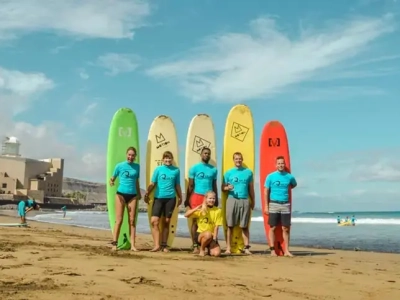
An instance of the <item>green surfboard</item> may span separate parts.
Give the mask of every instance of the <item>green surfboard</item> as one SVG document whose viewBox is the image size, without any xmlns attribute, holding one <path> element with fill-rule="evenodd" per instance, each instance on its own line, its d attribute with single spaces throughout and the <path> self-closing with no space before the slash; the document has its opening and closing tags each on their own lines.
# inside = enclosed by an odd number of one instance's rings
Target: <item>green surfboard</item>
<svg viewBox="0 0 400 300">
<path fill-rule="evenodd" d="M 119 178 L 115 181 L 115 185 L 111 187 L 109 181 L 117 164 L 126 160 L 126 152 L 128 147 L 135 147 L 137 150 L 137 154 L 135 162 L 139 163 L 140 159 L 139 154 L 139 139 L 137 119 L 135 114 L 130 108 L 121 108 L 114 114 L 109 131 L 107 151 L 107 176 L 106 180 L 107 186 L 107 207 L 111 230 L 113 233 L 116 219 L 115 212 L 115 196 L 119 183 Z M 118 249 L 130 249 L 131 246 L 130 241 L 128 212 L 125 210 L 123 223 L 121 229 L 118 242 Z M 137 224 L 137 217 L 139 205 L 137 205 L 136 217 L 135 219 Z"/>
</svg>

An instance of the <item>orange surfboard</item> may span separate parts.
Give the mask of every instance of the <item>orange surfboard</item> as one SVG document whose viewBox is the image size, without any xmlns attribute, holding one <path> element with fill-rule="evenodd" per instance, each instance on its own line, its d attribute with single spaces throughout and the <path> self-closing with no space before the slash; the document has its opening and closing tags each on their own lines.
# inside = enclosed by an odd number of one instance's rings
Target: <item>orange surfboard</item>
<svg viewBox="0 0 400 300">
<path fill-rule="evenodd" d="M 264 213 L 265 206 L 264 187 L 265 181 L 268 175 L 276 170 L 276 158 L 282 155 L 285 159 L 287 170 L 290 173 L 290 158 L 288 140 L 284 126 L 278 121 L 270 121 L 264 126 L 261 137 L 260 148 L 260 184 L 262 203 L 262 210 Z M 275 230 L 275 245 L 274 245 L 277 255 L 282 256 L 284 253 L 284 245 L 281 225 L 278 225 Z M 265 231 L 267 242 L 269 234 L 270 228 L 268 224 L 269 216 L 263 213 Z M 289 201 L 292 203 L 291 191 L 289 191 Z"/>
</svg>

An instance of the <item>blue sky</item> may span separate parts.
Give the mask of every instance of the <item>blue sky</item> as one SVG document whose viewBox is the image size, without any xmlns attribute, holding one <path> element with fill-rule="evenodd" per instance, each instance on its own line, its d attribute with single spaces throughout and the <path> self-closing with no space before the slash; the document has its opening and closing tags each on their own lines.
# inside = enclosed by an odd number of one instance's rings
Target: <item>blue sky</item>
<svg viewBox="0 0 400 300">
<path fill-rule="evenodd" d="M 400 44 L 399 23 L 400 1 L 389 0 L 319 1 L 224 1 L 199 0 L 173 1 L 98 0 L 92 1 L 0 0 L 0 135 L 16 135 L 22 143 L 22 154 L 29 157 L 64 157 L 66 161 L 66 175 L 83 179 L 105 181 L 105 153 L 108 127 L 113 114 L 119 107 L 131 107 L 138 115 L 143 154 L 148 129 L 155 116 L 162 114 L 170 115 L 177 127 L 180 147 L 184 150 L 187 128 L 191 119 L 196 113 L 208 113 L 213 118 L 218 138 L 222 139 L 225 119 L 230 108 L 237 103 L 245 103 L 253 110 L 257 143 L 263 126 L 268 120 L 277 119 L 285 125 L 290 143 L 293 173 L 298 179 L 299 185 L 294 194 L 294 209 L 304 211 L 363 210 L 400 210 L 400 179 L 399 98 Z M 222 145 L 218 143 L 219 157 Z M 180 161 L 183 167 L 183 154 Z"/>
</svg>

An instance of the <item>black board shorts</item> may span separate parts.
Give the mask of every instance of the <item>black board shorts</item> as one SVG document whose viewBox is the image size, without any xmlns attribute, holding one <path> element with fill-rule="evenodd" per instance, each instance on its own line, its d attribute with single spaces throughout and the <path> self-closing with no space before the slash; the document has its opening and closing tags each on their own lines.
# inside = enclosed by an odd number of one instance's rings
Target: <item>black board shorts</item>
<svg viewBox="0 0 400 300">
<path fill-rule="evenodd" d="M 174 211 L 176 207 L 176 199 L 175 197 L 173 198 L 155 198 L 153 204 L 152 211 L 152 215 L 153 217 L 157 217 L 159 218 L 163 216 L 166 218 L 171 218 Z"/>
</svg>

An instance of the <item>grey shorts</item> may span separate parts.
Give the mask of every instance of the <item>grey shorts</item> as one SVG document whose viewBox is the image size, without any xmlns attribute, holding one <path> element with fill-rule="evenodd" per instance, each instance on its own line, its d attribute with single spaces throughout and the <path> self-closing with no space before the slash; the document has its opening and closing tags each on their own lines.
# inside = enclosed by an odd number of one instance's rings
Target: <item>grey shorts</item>
<svg viewBox="0 0 400 300">
<path fill-rule="evenodd" d="M 226 204 L 226 219 L 228 227 L 233 227 L 238 226 L 241 228 L 247 228 L 250 220 L 250 205 L 248 199 L 240 199 L 228 197 Z"/>
<path fill-rule="evenodd" d="M 275 227 L 276 226 L 281 225 L 285 227 L 290 227 L 291 225 L 291 210 L 290 203 L 288 202 L 281 203 L 273 201 L 272 200 L 269 204 L 269 222 L 268 222 L 271 227 Z"/>
</svg>

